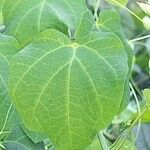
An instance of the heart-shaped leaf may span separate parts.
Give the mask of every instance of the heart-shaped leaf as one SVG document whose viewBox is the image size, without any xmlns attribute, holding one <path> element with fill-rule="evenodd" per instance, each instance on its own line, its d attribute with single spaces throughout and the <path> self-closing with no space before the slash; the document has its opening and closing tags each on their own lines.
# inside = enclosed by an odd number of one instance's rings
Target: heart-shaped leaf
<svg viewBox="0 0 150 150">
<path fill-rule="evenodd" d="M 52 140 L 57 149 L 62 150 L 82 150 L 91 143 L 97 131 L 107 126 L 111 121 L 114 115 L 116 115 L 120 107 L 124 93 L 125 82 L 128 75 L 128 58 L 126 52 L 126 46 L 119 37 L 113 33 L 97 31 L 91 31 L 89 26 L 89 32 L 83 31 L 83 36 L 80 34 L 76 34 L 76 39 L 81 39 L 74 42 L 62 33 L 54 29 L 46 30 L 33 40 L 34 41 L 13 57 L 11 64 L 10 91 L 11 96 L 19 113 L 22 116 L 23 120 L 28 127 L 30 129 L 42 132 L 47 133 Z M 81 28 L 77 29 L 82 32 Z"/>
</svg>

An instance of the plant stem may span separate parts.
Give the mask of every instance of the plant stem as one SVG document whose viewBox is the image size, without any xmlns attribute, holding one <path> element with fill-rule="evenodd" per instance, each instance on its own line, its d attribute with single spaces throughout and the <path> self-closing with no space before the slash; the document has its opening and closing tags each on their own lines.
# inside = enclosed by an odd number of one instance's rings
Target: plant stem
<svg viewBox="0 0 150 150">
<path fill-rule="evenodd" d="M 135 82 L 132 76 L 131 77 L 130 79 L 133 86 L 138 94 L 142 97 L 143 97 L 142 93 Z"/>
<path fill-rule="evenodd" d="M 5 127 L 6 127 L 9 116 L 13 107 L 13 106 L 12 102 L 11 104 L 6 115 L 5 121 L 2 128 L 0 132 L 0 134 L 4 132 Z"/>
<path fill-rule="evenodd" d="M 103 134 L 103 131 L 100 131 L 98 134 L 98 138 L 101 146 L 102 148 L 102 150 L 109 150 L 109 148 L 106 142 L 106 140 Z"/>
<path fill-rule="evenodd" d="M 140 122 L 142 115 L 146 112 L 148 108 L 146 107 L 142 108 L 144 107 L 141 107 L 140 106 L 139 101 L 137 97 L 134 89 L 131 83 L 130 82 L 130 87 L 133 93 L 136 103 L 137 103 L 138 115 L 134 120 L 131 125 L 132 126 L 129 126 L 128 130 L 127 128 L 128 131 L 125 135 L 124 139 L 119 146 L 118 148 L 117 146 L 117 150 L 121 149 L 122 145 L 125 143 L 126 139 L 129 135 L 131 131 L 135 124 L 139 121 L 139 125 L 141 123 Z M 121 136 L 117 139 L 119 140 L 115 140 L 117 141 L 111 146 L 111 149 L 117 144 L 122 135 L 119 135 Z M 136 139 L 139 131 L 139 129 L 140 125 L 138 128 L 138 129 L 136 137 Z M 142 97 L 143 97 L 141 93 L 139 93 Z M 144 110 L 142 111 L 141 112 L 141 108 Z"/>
<path fill-rule="evenodd" d="M 94 14 L 94 17 L 97 21 L 98 19 L 98 14 L 97 14 L 100 3 L 101 0 L 97 0 L 97 1 Z"/>
<path fill-rule="evenodd" d="M 2 131 L 4 132 L 0 132 L 0 135 L 5 134 L 7 134 L 11 132 L 12 131 Z"/>
<path fill-rule="evenodd" d="M 137 104 L 138 114 L 140 115 L 141 114 L 141 110 L 138 98 L 133 87 L 131 83 L 129 83 L 131 89 L 133 93 L 135 100 Z M 138 125 L 137 132 L 135 139 L 137 139 L 140 129 L 141 123 L 141 119 L 140 117 Z"/>
<path fill-rule="evenodd" d="M 125 142 L 125 141 L 129 135 L 132 129 L 138 121 L 144 114 L 148 109 L 147 106 L 141 113 L 134 121 L 129 128 L 127 133 L 126 134 L 124 138 L 125 140 L 122 141 L 117 150 L 120 150 L 122 146 Z"/>
<path fill-rule="evenodd" d="M 145 39 L 150 38 L 150 35 L 145 35 L 147 36 L 144 36 L 130 40 L 129 42 L 135 42 Z"/>
</svg>

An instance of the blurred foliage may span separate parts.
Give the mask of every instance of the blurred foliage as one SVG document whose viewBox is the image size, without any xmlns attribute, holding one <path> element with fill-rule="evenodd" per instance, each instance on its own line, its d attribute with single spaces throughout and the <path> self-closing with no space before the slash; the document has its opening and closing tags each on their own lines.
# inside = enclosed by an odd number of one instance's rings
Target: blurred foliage
<svg viewBox="0 0 150 150">
<path fill-rule="evenodd" d="M 146 89 L 145 91 L 144 89 L 144 93 L 143 91 L 145 99 L 147 104 L 148 109 L 144 114 L 142 118 L 142 121 L 145 122 L 150 122 L 150 90 Z"/>
</svg>

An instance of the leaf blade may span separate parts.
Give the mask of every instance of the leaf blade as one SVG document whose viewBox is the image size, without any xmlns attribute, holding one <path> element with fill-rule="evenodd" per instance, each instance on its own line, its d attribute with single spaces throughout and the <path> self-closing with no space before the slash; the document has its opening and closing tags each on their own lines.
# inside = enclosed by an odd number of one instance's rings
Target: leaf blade
<svg viewBox="0 0 150 150">
<path fill-rule="evenodd" d="M 110 33 L 105 33 L 101 34 L 97 32 L 91 32 L 90 40 L 87 42 L 85 36 L 85 41 L 79 44 L 77 43 L 73 43 L 64 35 L 58 31 L 54 30 L 46 30 L 28 46 L 19 53 L 13 58 L 11 68 L 10 91 L 16 107 L 27 126 L 33 130 L 37 130 L 43 132 L 48 132 L 50 138 L 54 143 L 58 149 L 82 149 L 91 143 L 92 137 L 94 138 L 95 135 L 98 130 L 106 126 L 117 112 L 118 111 L 113 109 L 120 103 L 123 91 L 124 80 L 126 79 L 126 75 L 125 71 L 128 70 L 127 57 L 122 44 L 118 38 Z M 120 67 L 108 57 L 107 51 L 109 51 L 112 50 L 110 53 L 117 57 L 119 60 L 121 55 L 125 63 L 120 65 Z M 108 112 L 103 111 L 105 106 L 109 106 Z M 59 36 L 64 41 L 57 40 Z M 111 45 L 107 46 L 107 41 L 109 41 Z M 110 91 L 115 94 L 110 96 Z M 27 117 L 32 114 L 32 119 Z M 116 68 L 122 68 L 122 72 Z M 118 91 L 118 85 L 122 89 Z M 16 71 L 20 68 L 20 73 Z M 104 43 L 101 45 L 97 44 L 99 43 Z M 28 66 L 25 70 L 24 66 Z M 40 47 L 39 51 L 36 50 Z M 105 39 L 103 35 L 106 35 Z M 97 46 L 94 46 L 95 42 Z M 112 67 L 115 67 L 114 71 Z M 12 78 L 14 76 L 17 78 Z M 30 86 L 30 88 L 26 87 Z M 37 73 L 38 70 L 38 77 Z"/>
</svg>

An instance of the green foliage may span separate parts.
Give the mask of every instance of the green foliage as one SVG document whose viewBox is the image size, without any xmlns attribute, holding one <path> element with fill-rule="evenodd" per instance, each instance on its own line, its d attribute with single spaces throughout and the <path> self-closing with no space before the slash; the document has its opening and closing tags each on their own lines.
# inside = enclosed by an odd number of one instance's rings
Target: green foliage
<svg viewBox="0 0 150 150">
<path fill-rule="evenodd" d="M 33 37 L 37 36 L 37 34 L 44 30 L 48 28 L 54 28 L 61 31 L 66 34 L 68 33 L 68 27 L 70 30 L 74 30 L 77 26 L 79 22 L 81 14 L 85 11 L 86 7 L 85 2 L 80 0 L 73 0 L 75 1 L 68 0 L 64 1 L 60 0 L 37 0 L 29 0 L 31 1 L 24 0 L 6 0 L 4 6 L 3 10 L 4 20 L 6 27 L 5 33 L 8 34 L 15 36 L 18 39 L 22 46 L 26 45 L 32 41 Z M 78 10 L 77 12 L 75 11 Z"/>
<path fill-rule="evenodd" d="M 27 129 L 24 125 L 24 124 L 21 123 L 20 125 L 25 134 L 35 143 L 41 142 L 42 141 L 46 139 L 47 137 L 46 136 L 41 134 L 41 133 L 31 131 Z"/>
<path fill-rule="evenodd" d="M 133 138 L 123 139 L 123 130 L 128 129 L 128 122 L 132 113 L 133 109 L 128 107 L 129 111 L 125 108 L 130 100 L 129 89 L 129 80 L 131 72 L 132 62 L 132 51 L 124 34 L 124 29 L 128 36 L 129 29 L 122 28 L 123 24 L 119 13 L 115 11 L 116 7 L 104 11 L 99 0 L 92 0 L 88 1 L 82 0 L 28 0 L 0 0 L 0 148 L 8 150 L 43 150 L 47 149 L 66 150 L 95 150 L 102 149 L 103 145 L 100 138 L 94 138 L 100 130 L 107 142 L 105 143 L 109 147 L 113 145 L 112 150 L 120 149 L 120 144 L 122 150 L 136 149 Z M 139 17 L 127 8 L 126 9 L 127 0 L 107 0 L 112 4 L 124 9 L 141 21 Z M 87 9 L 86 3 L 92 5 L 92 12 Z M 146 99 L 149 99 L 149 90 L 144 92 Z M 137 24 L 133 21 L 130 26 L 137 28 Z M 143 63 L 142 67 L 147 65 L 148 56 Z M 143 120 L 149 116 L 149 111 L 144 115 Z M 129 34 L 129 37 L 135 36 L 138 32 Z M 127 115 L 122 117 L 123 113 L 119 113 L 123 110 Z M 135 44 L 134 39 L 129 42 Z M 137 62 L 142 59 L 136 57 Z M 118 119 L 115 123 L 114 117 Z M 116 146 L 112 144 L 116 142 Z"/>
<path fill-rule="evenodd" d="M 6 150 L 45 150 L 44 145 L 44 143 L 43 142 L 39 143 L 37 143 L 37 144 L 32 141 L 31 140 L 24 132 L 20 126 L 16 126 L 9 135 L 4 143 L 4 146 Z"/>
<path fill-rule="evenodd" d="M 73 43 L 67 36 L 60 32 L 53 29 L 43 31 L 40 35 L 35 38 L 33 42 L 13 57 L 11 64 L 10 81 L 9 83 L 10 93 L 17 109 L 28 128 L 36 131 L 40 131 L 48 134 L 58 149 L 84 149 L 89 144 L 90 144 L 97 131 L 107 126 L 111 121 L 114 115 L 116 115 L 121 105 L 124 92 L 124 84 L 128 75 L 128 60 L 126 52 L 126 46 L 117 35 L 109 32 L 92 31 L 92 24 L 86 23 L 89 27 L 82 31 L 83 27 L 83 20 L 86 21 L 85 17 L 89 14 L 88 10 L 83 16 L 80 25 L 77 30 L 76 39 Z M 77 140 L 79 144 L 75 144 Z M 123 63 L 117 63 L 121 61 Z"/>
<path fill-rule="evenodd" d="M 10 100 L 8 93 L 8 73 L 10 62 L 11 57 L 16 53 L 17 53 L 20 48 L 20 47 L 17 41 L 13 37 L 0 34 L 0 139 L 10 132 L 11 129 L 13 125 L 15 120 L 14 116 L 15 114 L 13 106 L 11 101 Z"/>
</svg>

